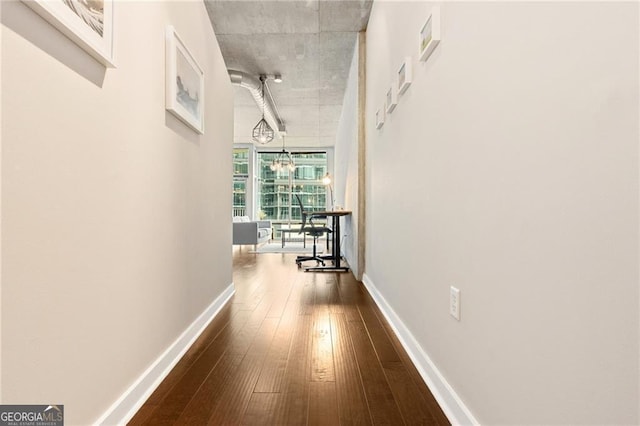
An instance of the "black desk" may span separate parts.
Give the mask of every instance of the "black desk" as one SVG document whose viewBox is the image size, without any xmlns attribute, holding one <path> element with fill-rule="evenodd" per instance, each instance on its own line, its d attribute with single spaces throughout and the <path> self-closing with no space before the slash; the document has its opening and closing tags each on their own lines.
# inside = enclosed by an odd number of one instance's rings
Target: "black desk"
<svg viewBox="0 0 640 426">
<path fill-rule="evenodd" d="M 308 271 L 339 271 L 346 272 L 350 269 L 346 266 L 341 266 L 341 250 L 340 245 L 341 241 L 340 234 L 340 217 L 351 215 L 352 211 L 342 210 L 338 210 L 334 211 L 315 211 L 311 213 L 311 217 L 332 217 L 332 228 L 333 232 L 332 241 L 332 255 L 320 256 L 321 258 L 332 261 L 334 265 L 312 267 L 308 267 L 303 270 Z"/>
</svg>

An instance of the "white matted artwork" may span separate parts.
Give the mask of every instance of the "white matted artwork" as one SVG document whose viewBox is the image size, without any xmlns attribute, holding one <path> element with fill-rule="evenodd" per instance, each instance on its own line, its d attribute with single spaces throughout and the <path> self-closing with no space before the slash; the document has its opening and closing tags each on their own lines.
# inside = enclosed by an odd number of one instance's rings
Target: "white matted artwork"
<svg viewBox="0 0 640 426">
<path fill-rule="evenodd" d="M 380 129 L 384 125 L 385 119 L 385 115 L 386 105 L 384 105 L 376 111 L 375 115 L 376 125 L 376 129 Z"/>
<path fill-rule="evenodd" d="M 53 26 L 101 63 L 107 67 L 111 68 L 115 67 L 113 57 L 113 0 L 21 0 Z"/>
<path fill-rule="evenodd" d="M 204 134 L 204 72 L 184 44 L 176 32 L 173 26 L 169 25 L 166 29 L 166 91 L 165 108 L 200 134 Z"/>
<path fill-rule="evenodd" d="M 400 95 L 404 93 L 412 83 L 412 57 L 406 57 L 398 70 L 397 74 L 398 90 L 398 94 Z"/>
<path fill-rule="evenodd" d="M 420 61 L 426 61 L 440 41 L 441 40 L 440 21 L 440 8 L 436 5 L 432 10 L 420 31 L 419 38 L 419 55 Z"/>
<path fill-rule="evenodd" d="M 398 94 L 397 90 L 396 85 L 394 82 L 393 84 L 391 84 L 386 94 L 386 112 L 390 114 L 396 108 L 398 101 Z"/>
</svg>

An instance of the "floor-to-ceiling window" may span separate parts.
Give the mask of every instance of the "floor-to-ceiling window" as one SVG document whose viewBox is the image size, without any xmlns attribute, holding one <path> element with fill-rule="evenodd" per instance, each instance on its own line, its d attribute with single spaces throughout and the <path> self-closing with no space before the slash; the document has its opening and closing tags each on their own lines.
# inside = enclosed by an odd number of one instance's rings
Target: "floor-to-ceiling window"
<svg viewBox="0 0 640 426">
<path fill-rule="evenodd" d="M 272 220 L 276 233 L 282 225 L 287 225 L 291 222 L 299 222 L 301 218 L 300 209 L 296 199 L 293 194 L 299 194 L 306 211 L 319 211 L 327 209 L 327 188 L 322 182 L 322 178 L 327 172 L 328 168 L 327 153 L 323 151 L 315 152 L 293 152 L 291 155 L 296 166 L 292 173 L 287 167 L 280 170 L 272 170 L 271 166 L 278 154 L 277 152 L 257 152 L 257 189 L 258 215 L 262 218 Z"/>
</svg>

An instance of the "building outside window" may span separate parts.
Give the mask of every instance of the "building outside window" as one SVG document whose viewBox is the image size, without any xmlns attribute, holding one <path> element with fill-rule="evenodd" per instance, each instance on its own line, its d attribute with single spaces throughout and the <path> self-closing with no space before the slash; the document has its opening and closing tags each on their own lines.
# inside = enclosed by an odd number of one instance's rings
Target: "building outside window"
<svg viewBox="0 0 640 426">
<path fill-rule="evenodd" d="M 245 216 L 247 212 L 246 211 L 246 179 L 238 180 L 234 178 L 233 185 L 233 216 Z"/>
<path fill-rule="evenodd" d="M 233 216 L 241 216 L 248 215 L 247 208 L 247 183 L 249 172 L 249 148 L 233 148 Z"/>
</svg>

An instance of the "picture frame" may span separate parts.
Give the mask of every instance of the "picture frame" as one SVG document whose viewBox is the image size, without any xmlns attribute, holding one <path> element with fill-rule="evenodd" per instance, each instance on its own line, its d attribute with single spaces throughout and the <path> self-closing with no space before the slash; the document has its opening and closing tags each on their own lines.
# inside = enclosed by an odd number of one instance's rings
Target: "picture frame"
<svg viewBox="0 0 640 426">
<path fill-rule="evenodd" d="M 23 3 L 33 10 L 49 23 L 107 68 L 115 68 L 113 47 L 113 16 L 114 0 L 104 0 L 95 3 L 103 5 L 101 9 L 91 6 L 87 3 L 76 0 L 22 0 Z"/>
<path fill-rule="evenodd" d="M 406 57 L 402 64 L 399 68 L 397 73 L 398 91 L 398 95 L 401 95 L 408 89 L 412 82 L 412 57 Z"/>
<path fill-rule="evenodd" d="M 436 5 L 431 11 L 425 22 L 421 28 L 419 35 L 419 57 L 421 62 L 425 62 L 429 57 L 441 40 L 440 15 L 440 8 Z"/>
<path fill-rule="evenodd" d="M 395 84 L 391 84 L 386 94 L 386 112 L 390 114 L 391 113 L 393 112 L 396 107 L 398 103 L 398 94 L 397 89 Z"/>
<path fill-rule="evenodd" d="M 177 33 L 173 26 L 169 25 L 166 28 L 166 52 L 165 63 L 166 67 L 165 78 L 165 108 L 188 126 L 200 134 L 204 134 L 204 72 Z"/>
<path fill-rule="evenodd" d="M 383 127 L 385 120 L 385 105 L 384 105 L 376 111 L 375 115 L 376 129 L 379 129 Z"/>
</svg>

